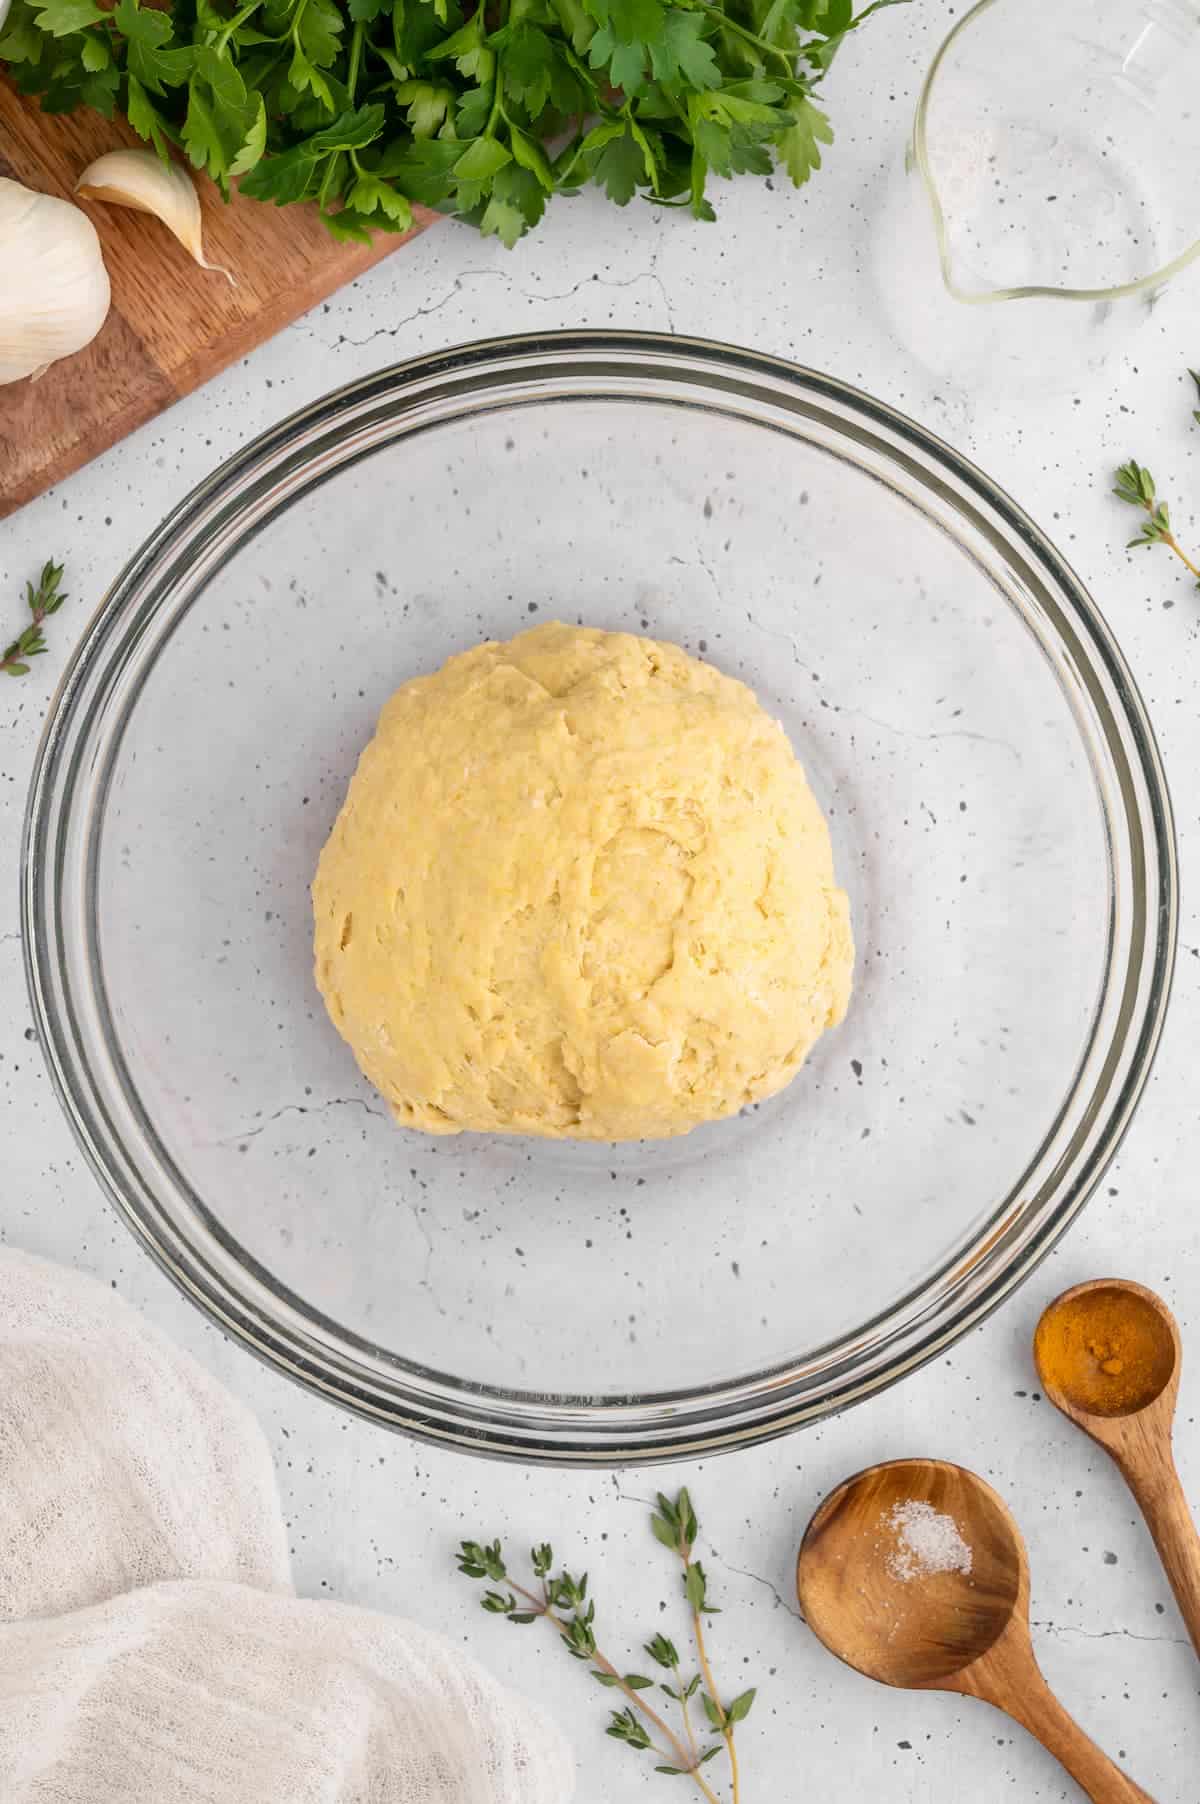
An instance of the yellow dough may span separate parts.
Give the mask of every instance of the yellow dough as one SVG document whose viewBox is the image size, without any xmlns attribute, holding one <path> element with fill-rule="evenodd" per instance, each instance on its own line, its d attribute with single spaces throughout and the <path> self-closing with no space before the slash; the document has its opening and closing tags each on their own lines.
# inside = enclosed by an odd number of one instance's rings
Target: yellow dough
<svg viewBox="0 0 1200 1804">
<path fill-rule="evenodd" d="M 555 623 L 454 656 L 438 673 L 408 682 L 387 702 L 320 860 L 314 886 L 316 978 L 334 1023 L 401 1123 L 433 1133 L 484 1130 L 611 1141 L 677 1135 L 771 1095 L 790 1081 L 821 1033 L 846 1013 L 854 958 L 846 896 L 835 884 L 829 830 L 783 729 L 761 709 L 750 689 L 671 644 Z"/>
</svg>

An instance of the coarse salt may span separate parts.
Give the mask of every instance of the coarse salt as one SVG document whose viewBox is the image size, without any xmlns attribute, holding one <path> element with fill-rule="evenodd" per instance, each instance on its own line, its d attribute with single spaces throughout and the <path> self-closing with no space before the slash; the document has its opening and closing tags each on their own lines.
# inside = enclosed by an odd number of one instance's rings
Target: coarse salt
<svg viewBox="0 0 1200 1804">
<path fill-rule="evenodd" d="M 896 1544 L 887 1557 L 886 1566 L 891 1577 L 905 1582 L 939 1573 L 950 1572 L 971 1573 L 973 1564 L 972 1550 L 963 1537 L 953 1516 L 936 1511 L 928 1502 L 912 1499 L 896 1503 L 883 1520 L 895 1534 Z"/>
</svg>

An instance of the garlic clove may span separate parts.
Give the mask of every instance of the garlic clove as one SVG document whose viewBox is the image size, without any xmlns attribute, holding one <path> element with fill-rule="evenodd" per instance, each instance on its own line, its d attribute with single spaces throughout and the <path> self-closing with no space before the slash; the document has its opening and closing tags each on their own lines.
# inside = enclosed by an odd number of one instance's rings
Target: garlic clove
<svg viewBox="0 0 1200 1804">
<path fill-rule="evenodd" d="M 0 385 L 40 376 L 53 362 L 81 350 L 97 335 L 107 316 L 111 300 L 110 283 L 95 228 L 81 209 L 68 201 L 30 189 L 10 178 L 0 178 Z"/>
<path fill-rule="evenodd" d="M 187 170 L 175 162 L 165 163 L 153 150 L 123 149 L 103 154 L 89 165 L 76 183 L 76 193 L 84 198 L 115 204 L 159 217 L 201 268 L 223 274 L 233 287 L 237 285 L 230 271 L 205 259 L 203 250 L 200 203 L 193 180 Z"/>
</svg>

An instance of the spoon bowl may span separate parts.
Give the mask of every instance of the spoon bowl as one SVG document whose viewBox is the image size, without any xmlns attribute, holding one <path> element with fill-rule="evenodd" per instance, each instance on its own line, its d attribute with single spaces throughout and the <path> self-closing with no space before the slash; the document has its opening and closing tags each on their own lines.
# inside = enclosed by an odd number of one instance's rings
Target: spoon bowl
<svg viewBox="0 0 1200 1804">
<path fill-rule="evenodd" d="M 1076 1724 L 1051 1692 L 1035 1660 L 1029 1634 L 1029 1573 L 1026 1549 L 1016 1522 L 1000 1497 L 977 1474 L 945 1462 L 919 1458 L 878 1464 L 845 1481 L 821 1504 L 807 1528 L 798 1557 L 797 1591 L 804 1616 L 816 1635 L 836 1657 L 870 1678 L 899 1688 L 952 1691 L 988 1702 L 1021 1724 L 1056 1756 L 1096 1804 L 1152 1804 L 1148 1797 Z"/>
<path fill-rule="evenodd" d="M 1129 1281 L 1099 1280 L 1069 1289 L 1045 1310 L 1035 1332 L 1035 1360 L 1045 1392 L 1059 1409 L 1068 1404 L 1075 1415 L 1092 1415 L 1113 1419 L 1136 1415 L 1158 1401 L 1178 1379 L 1182 1354 L 1178 1328 L 1162 1300 L 1146 1289 Z"/>
<path fill-rule="evenodd" d="M 834 1654 L 874 1680 L 904 1688 L 936 1687 L 980 1657 L 1000 1639 L 1019 1604 L 1025 1556 L 1018 1529 L 1004 1503 L 986 1483 L 957 1466 L 935 1460 L 904 1460 L 878 1465 L 845 1481 L 821 1506 L 807 1529 L 797 1566 L 800 1601 L 810 1627 Z M 899 1524 L 915 1504 L 952 1521 L 970 1557 L 944 1570 L 918 1573 Z"/>
</svg>

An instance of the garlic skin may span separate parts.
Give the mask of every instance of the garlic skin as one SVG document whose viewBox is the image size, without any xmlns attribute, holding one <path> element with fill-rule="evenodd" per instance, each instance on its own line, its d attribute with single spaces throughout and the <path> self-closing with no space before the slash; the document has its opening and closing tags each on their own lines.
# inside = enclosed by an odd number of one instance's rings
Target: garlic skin
<svg viewBox="0 0 1200 1804">
<path fill-rule="evenodd" d="M 123 206 L 158 217 L 181 243 L 200 267 L 225 275 L 231 285 L 237 286 L 231 272 L 206 260 L 203 252 L 200 202 L 190 173 L 175 162 L 164 163 L 154 150 L 122 149 L 103 154 L 91 163 L 78 180 L 75 192 L 84 198 Z"/>
<path fill-rule="evenodd" d="M 40 376 L 53 362 L 81 350 L 98 333 L 108 314 L 111 300 L 110 282 L 95 229 L 82 210 L 66 200 L 31 190 L 9 178 L 0 178 L 0 385 Z"/>
<path fill-rule="evenodd" d="M 0 30 L 2 30 L 8 15 L 11 4 L 11 0 L 0 0 Z"/>
</svg>

